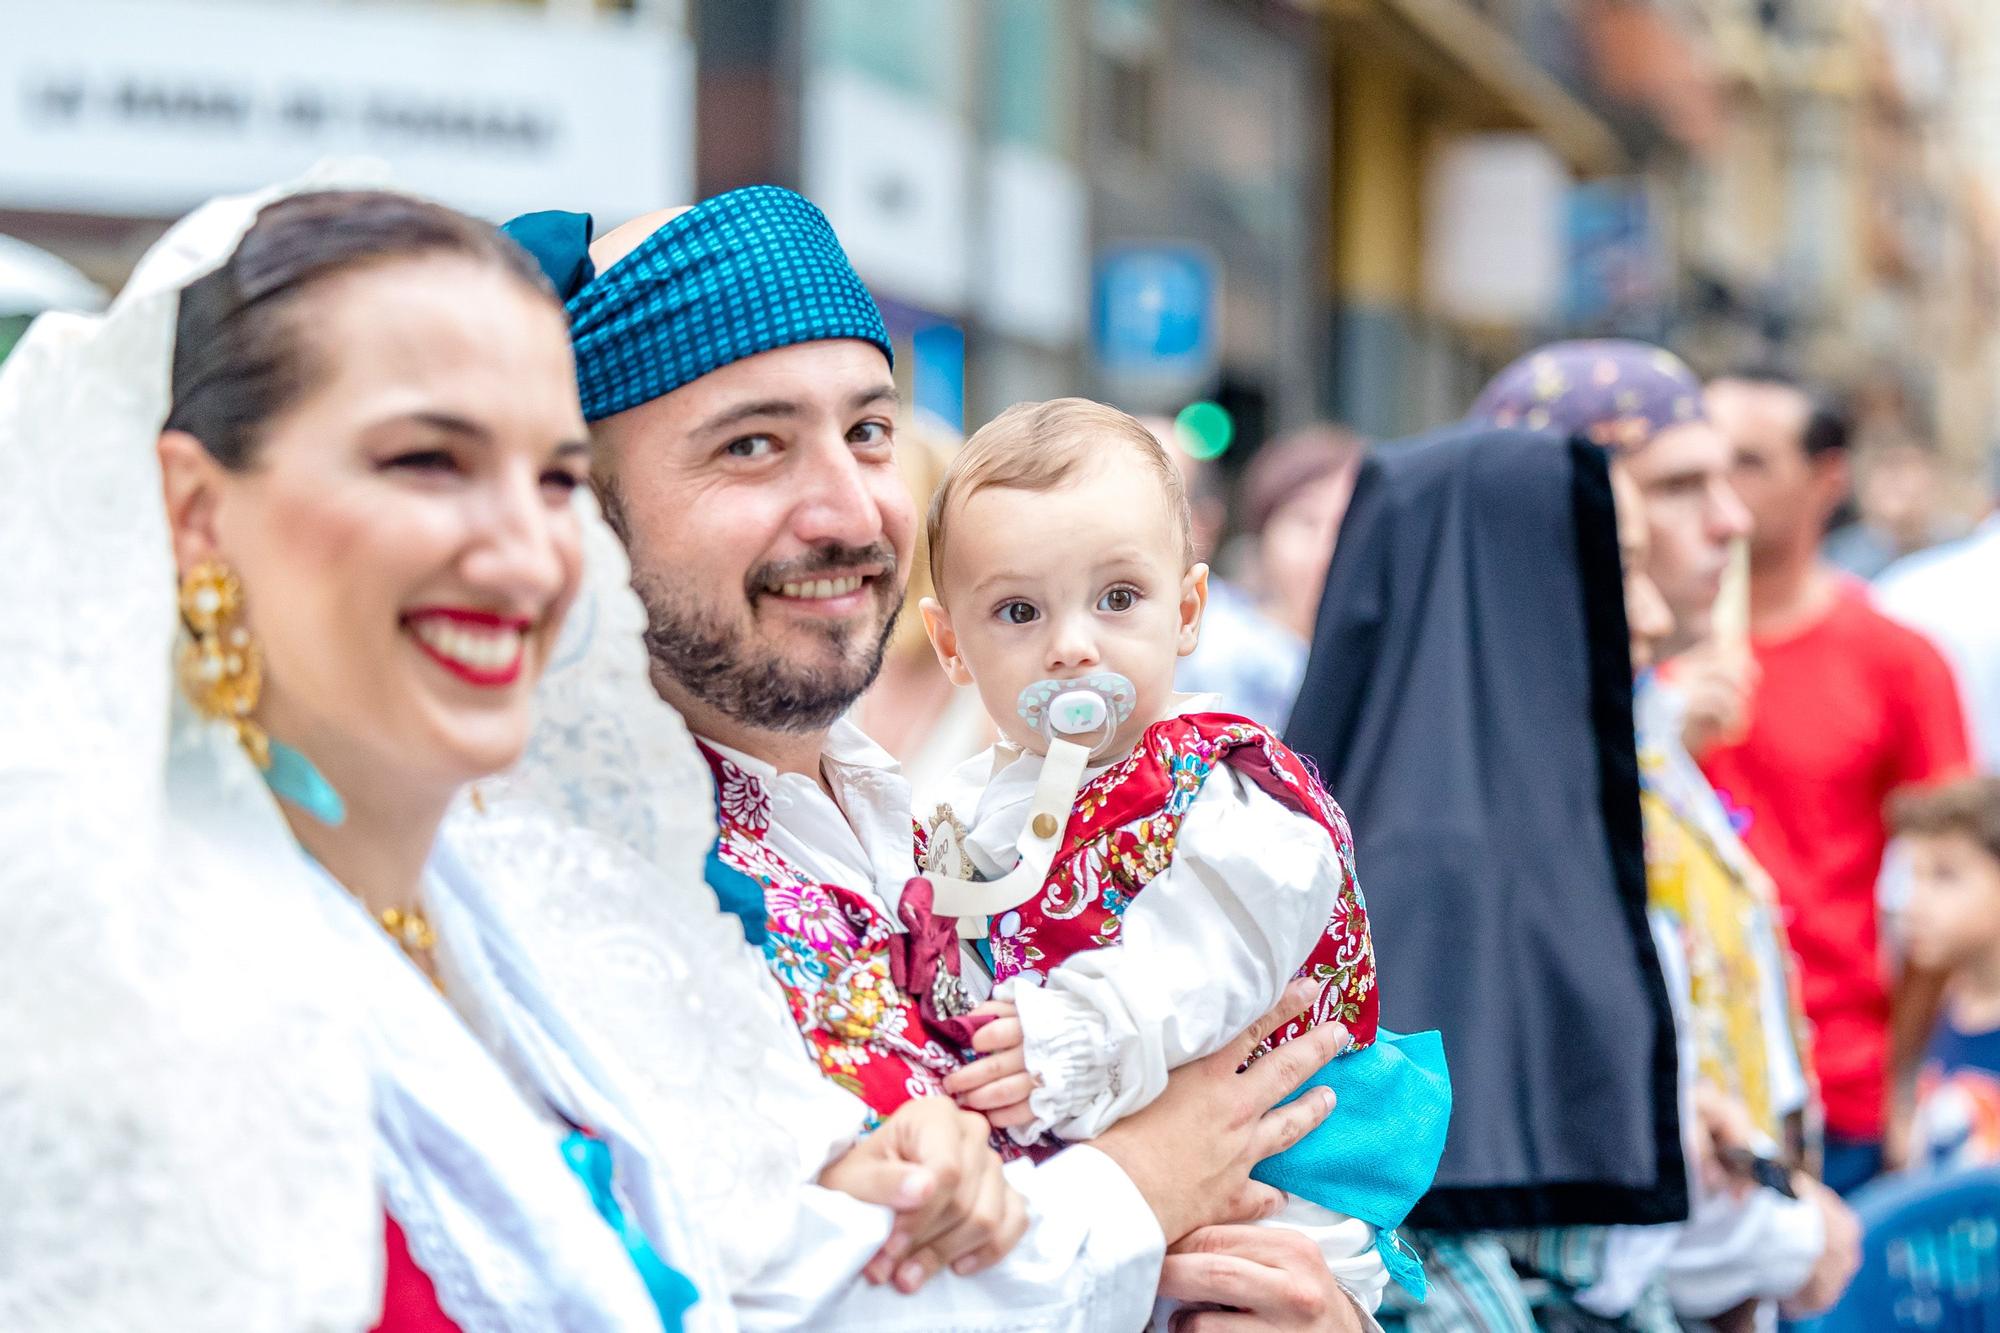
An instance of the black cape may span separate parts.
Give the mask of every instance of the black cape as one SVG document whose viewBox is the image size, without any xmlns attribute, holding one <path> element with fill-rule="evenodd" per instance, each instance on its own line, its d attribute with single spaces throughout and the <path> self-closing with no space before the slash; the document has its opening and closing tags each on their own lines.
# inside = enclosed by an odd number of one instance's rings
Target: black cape
<svg viewBox="0 0 2000 1333">
<path fill-rule="evenodd" d="M 1687 1215 L 1672 1012 L 1645 915 L 1646 888 L 1632 709 L 1632 679 L 1614 510 L 1604 452 L 1588 443 L 1523 432 L 1461 429 L 1374 452 L 1363 465 L 1330 570 L 1305 680 L 1286 740 L 1314 762 L 1351 819 L 1377 954 L 1386 1028 L 1443 1032 L 1456 1097 L 1450 1135 L 1435 1187 L 1412 1216 L 1413 1224 L 1454 1230 L 1675 1221 Z"/>
</svg>

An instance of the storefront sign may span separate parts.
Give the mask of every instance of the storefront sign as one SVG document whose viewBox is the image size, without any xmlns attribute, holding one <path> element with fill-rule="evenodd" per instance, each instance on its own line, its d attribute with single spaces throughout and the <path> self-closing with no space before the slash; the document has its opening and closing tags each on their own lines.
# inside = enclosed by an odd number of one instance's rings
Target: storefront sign
<svg viewBox="0 0 2000 1333">
<path fill-rule="evenodd" d="M 322 157 L 360 155 L 385 160 L 396 183 L 490 218 L 543 206 L 593 211 L 615 220 L 686 199 L 692 188 L 692 56 L 683 37 L 662 28 L 622 20 L 562 21 L 535 13 L 411 6 L 284 6 L 200 0 L 0 0 L 0 207 L 169 217 L 216 193 L 265 185 L 297 175 Z"/>
<path fill-rule="evenodd" d="M 1432 160 L 1426 185 L 1423 270 L 1426 304 L 1432 312 L 1464 324 L 1513 327 L 1543 323 L 1557 312 L 1563 294 L 1566 208 L 1571 181 L 1562 160 L 1542 141 L 1524 133 L 1469 134 L 1445 143 Z"/>
<path fill-rule="evenodd" d="M 1089 257 L 1086 191 L 1078 172 L 1057 157 L 1013 144 L 998 144 L 986 155 L 983 205 L 979 211 L 984 231 L 984 260 L 974 268 L 978 307 L 983 318 L 1000 332 L 1057 348 L 1073 343 L 1082 331 L 1089 287 Z"/>
<path fill-rule="evenodd" d="M 966 304 L 969 267 L 967 198 L 971 144 L 964 126 L 943 107 L 849 70 L 832 68 L 811 74 L 803 99 L 803 173 L 805 193 L 824 210 L 863 279 L 882 294 L 936 311 L 959 312 Z"/>
</svg>

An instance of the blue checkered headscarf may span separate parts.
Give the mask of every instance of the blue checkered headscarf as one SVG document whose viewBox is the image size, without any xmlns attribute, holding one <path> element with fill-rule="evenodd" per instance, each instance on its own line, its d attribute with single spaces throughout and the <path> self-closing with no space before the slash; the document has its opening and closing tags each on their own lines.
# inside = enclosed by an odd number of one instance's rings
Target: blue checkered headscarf
<svg viewBox="0 0 2000 1333">
<path fill-rule="evenodd" d="M 775 186 L 753 186 L 721 194 L 668 221 L 632 252 L 599 274 L 588 256 L 593 220 L 582 214 L 544 211 L 514 219 L 502 228 L 536 258 L 567 306 L 584 416 L 594 422 L 663 396 L 719 368 L 758 353 L 808 341 L 853 338 L 872 343 L 893 361 L 892 347 L 878 307 L 852 267 L 825 216 L 801 195 Z"/>
</svg>

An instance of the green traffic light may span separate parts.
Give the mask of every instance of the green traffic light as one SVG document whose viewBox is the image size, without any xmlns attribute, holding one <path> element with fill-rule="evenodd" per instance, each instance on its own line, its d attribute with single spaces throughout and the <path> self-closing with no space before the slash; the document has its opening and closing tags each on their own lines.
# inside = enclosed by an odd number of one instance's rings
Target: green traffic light
<svg viewBox="0 0 2000 1333">
<path fill-rule="evenodd" d="M 1234 439 L 1235 423 L 1229 411 L 1217 403 L 1205 400 L 1192 403 L 1183 408 L 1175 419 L 1177 443 L 1192 457 L 1203 460 L 1218 458 L 1227 451 Z"/>
</svg>

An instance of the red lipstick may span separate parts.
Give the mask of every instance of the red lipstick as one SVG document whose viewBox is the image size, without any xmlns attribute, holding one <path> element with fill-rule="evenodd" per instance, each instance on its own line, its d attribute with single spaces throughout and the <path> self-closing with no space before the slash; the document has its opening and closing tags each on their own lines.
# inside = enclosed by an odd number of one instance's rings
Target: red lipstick
<svg viewBox="0 0 2000 1333">
<path fill-rule="evenodd" d="M 521 675 L 525 654 L 525 637 L 535 623 L 527 618 L 462 607 L 424 607 L 406 613 L 402 619 L 414 642 L 431 660 L 464 682 L 482 688 L 499 688 L 513 684 Z"/>
</svg>

